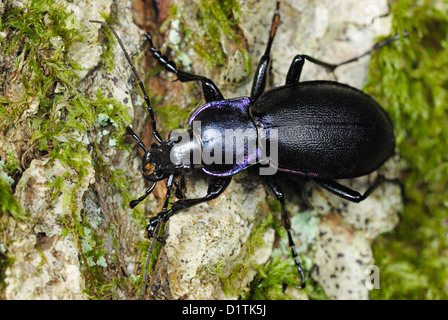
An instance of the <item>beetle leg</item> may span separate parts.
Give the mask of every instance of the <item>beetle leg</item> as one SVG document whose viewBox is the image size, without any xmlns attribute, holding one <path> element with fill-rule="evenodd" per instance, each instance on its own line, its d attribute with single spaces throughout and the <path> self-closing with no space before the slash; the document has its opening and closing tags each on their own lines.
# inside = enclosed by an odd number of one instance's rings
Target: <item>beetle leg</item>
<svg viewBox="0 0 448 320">
<path fill-rule="evenodd" d="M 271 176 L 259 176 L 263 179 L 264 184 L 268 189 L 276 198 L 280 202 L 281 206 L 281 213 L 282 223 L 284 227 L 287 232 L 289 245 L 294 262 L 300 276 L 301 280 L 301 285 L 296 288 L 304 289 L 306 285 L 305 275 L 303 269 L 299 260 L 297 252 L 295 248 L 295 244 L 292 238 L 291 231 L 290 232 L 291 226 L 289 216 L 286 207 L 284 198 L 284 194 L 279 185 L 277 181 Z"/>
<path fill-rule="evenodd" d="M 179 201 L 174 202 L 169 210 L 165 210 L 167 206 L 165 201 L 164 210 L 155 216 L 150 219 L 149 224 L 146 229 L 148 232 L 148 238 L 155 236 L 154 231 L 160 222 L 165 222 L 173 215 L 178 213 L 183 210 L 199 204 L 205 202 L 209 201 L 218 197 L 222 194 L 231 182 L 231 177 L 213 177 L 209 184 L 206 196 L 200 198 L 177 200 Z"/>
<path fill-rule="evenodd" d="M 256 101 L 260 95 L 264 92 L 266 84 L 267 73 L 270 60 L 270 52 L 280 17 L 279 10 L 280 3 L 281 2 L 277 1 L 276 8 L 273 18 L 267 46 L 264 54 L 261 58 L 256 72 L 255 74 L 253 83 L 251 91 L 251 97 L 252 101 Z"/>
<path fill-rule="evenodd" d="M 372 185 L 361 195 L 359 192 L 342 185 L 335 181 L 331 180 L 315 179 L 315 182 L 327 190 L 340 197 L 350 201 L 358 203 L 361 201 L 366 199 L 380 184 L 384 182 L 399 183 L 398 179 L 388 179 L 380 175 L 378 175 L 376 179 Z"/>
<path fill-rule="evenodd" d="M 298 55 L 294 58 L 287 75 L 286 84 L 294 83 L 294 81 L 299 81 L 300 76 L 303 66 L 304 60 L 307 60 L 326 69 L 330 72 L 334 72 L 336 68 L 340 66 L 355 62 L 364 57 L 371 54 L 375 51 L 399 39 L 403 36 L 406 37 L 408 36 L 408 32 L 404 32 L 403 35 L 396 35 L 392 37 L 383 40 L 375 44 L 373 47 L 362 54 L 352 58 L 336 64 L 328 63 L 307 55 Z"/>
<path fill-rule="evenodd" d="M 199 198 L 179 200 L 173 203 L 170 209 L 164 213 L 161 213 L 162 217 L 165 222 L 172 216 L 178 213 L 183 210 L 199 204 L 205 202 L 209 201 L 218 197 L 223 193 L 230 183 L 232 178 L 230 177 L 213 177 L 209 184 L 206 196 Z"/>
<path fill-rule="evenodd" d="M 168 189 L 167 196 L 162 212 L 151 218 L 146 229 L 148 233 L 148 239 L 153 238 L 149 254 L 146 263 L 144 279 L 146 279 L 150 258 L 154 249 L 155 242 L 156 240 L 160 241 L 160 237 L 158 236 L 161 224 L 166 221 L 172 216 L 183 210 L 201 203 L 209 201 L 216 198 L 223 193 L 230 183 L 232 178 L 230 177 L 213 177 L 209 184 L 206 196 L 199 198 L 174 201 L 170 210 L 166 210 L 168 203 L 170 189 Z M 146 282 L 144 282 L 142 288 L 142 295 L 144 295 L 146 286 Z M 162 244 L 165 242 L 162 239 Z"/>
<path fill-rule="evenodd" d="M 151 186 L 151 187 L 146 190 L 145 194 L 137 199 L 133 200 L 130 201 L 130 208 L 134 208 L 136 206 L 145 199 L 151 194 L 157 184 L 157 182 L 154 182 Z"/>
<path fill-rule="evenodd" d="M 202 85 L 202 89 L 204 97 L 207 102 L 225 100 L 222 94 L 218 88 L 213 82 L 213 81 L 203 76 L 197 75 L 179 70 L 174 62 L 170 60 L 164 55 L 154 46 L 151 35 L 145 31 L 145 35 L 148 40 L 150 46 L 150 50 L 153 56 L 157 61 L 160 65 L 164 67 L 166 71 L 171 72 L 177 75 L 179 81 L 183 82 L 196 81 L 200 81 Z"/>
<path fill-rule="evenodd" d="M 184 176 L 181 176 L 181 178 L 180 182 L 177 182 L 175 179 L 173 182 L 176 188 L 175 194 L 176 198 L 180 199 L 184 199 L 185 197 L 185 192 L 186 185 Z"/>
<path fill-rule="evenodd" d="M 302 55 L 296 55 L 293 59 L 288 71 L 285 83 L 286 85 L 295 83 L 299 82 L 301 74 L 305 60 Z"/>
</svg>

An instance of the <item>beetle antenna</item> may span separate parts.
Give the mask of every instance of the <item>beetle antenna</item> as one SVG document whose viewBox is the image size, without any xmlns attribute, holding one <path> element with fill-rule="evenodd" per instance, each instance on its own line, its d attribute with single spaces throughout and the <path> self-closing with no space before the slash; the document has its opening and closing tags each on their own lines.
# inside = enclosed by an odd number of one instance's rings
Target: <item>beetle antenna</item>
<svg viewBox="0 0 448 320">
<path fill-rule="evenodd" d="M 151 123 L 153 130 L 153 135 L 156 140 L 160 143 L 164 142 L 163 141 L 158 131 L 157 131 L 155 118 L 153 110 L 151 106 L 150 101 L 143 83 L 140 78 L 135 67 L 130 58 L 120 38 L 116 32 L 111 26 L 104 22 L 95 20 L 88 20 L 93 23 L 98 23 L 110 30 L 117 40 L 119 44 L 122 49 L 127 61 L 129 63 L 133 73 L 137 80 L 139 86 L 144 96 L 144 99 L 151 119 Z"/>
<path fill-rule="evenodd" d="M 170 175 L 167 180 L 167 191 L 165 201 L 162 210 L 155 218 L 157 222 L 155 229 L 153 233 L 148 235 L 148 237 L 153 237 L 149 253 L 145 265 L 145 269 L 142 284 L 141 296 L 144 297 L 146 291 L 146 287 L 147 271 L 149 267 L 150 260 L 155 247 L 155 242 L 160 239 L 158 236 L 161 224 L 165 218 L 168 206 L 171 193 L 172 186 L 174 182 L 174 175 Z"/>
<path fill-rule="evenodd" d="M 154 182 L 149 189 L 147 189 L 144 195 L 137 199 L 130 201 L 130 208 L 134 208 L 136 206 L 145 199 L 149 196 L 154 189 L 157 184 L 157 182 Z"/>
<path fill-rule="evenodd" d="M 158 236 L 162 222 L 162 218 L 159 218 L 153 234 L 153 238 L 149 252 L 146 260 L 143 278 L 142 280 L 141 297 L 142 298 L 145 296 L 146 292 L 146 286 L 147 274 L 152 254 L 154 250 L 156 241 L 158 240 Z"/>
<path fill-rule="evenodd" d="M 139 137 L 135 134 L 133 130 L 128 126 L 127 128 L 126 126 L 126 132 L 134 138 L 142 149 L 147 153 L 148 151 L 147 147 L 144 144 Z"/>
</svg>

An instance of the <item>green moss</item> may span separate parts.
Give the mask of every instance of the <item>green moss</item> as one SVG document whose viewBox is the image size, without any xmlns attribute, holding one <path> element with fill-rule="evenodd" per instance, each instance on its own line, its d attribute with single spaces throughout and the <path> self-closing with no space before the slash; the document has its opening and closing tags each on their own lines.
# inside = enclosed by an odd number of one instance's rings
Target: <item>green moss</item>
<svg viewBox="0 0 448 320">
<path fill-rule="evenodd" d="M 288 285 L 298 285 L 297 280 L 297 273 L 291 260 L 292 259 L 285 259 L 280 249 L 274 249 L 269 261 L 263 265 L 257 266 L 257 270 L 258 272 L 250 284 L 250 292 L 246 298 L 256 300 L 269 299 L 282 300 L 287 299 L 284 292 L 284 288 Z M 271 212 L 272 212 L 271 217 L 275 216 L 279 217 L 281 211 L 279 202 L 267 196 L 266 201 Z M 273 219 L 271 225 L 280 236 L 287 236 L 281 224 L 280 221 Z"/>
<path fill-rule="evenodd" d="M 248 74 L 250 73 L 250 59 L 246 49 L 241 44 L 241 36 L 238 32 L 238 21 L 241 14 L 241 5 L 239 1 L 235 0 L 227 0 L 223 1 L 213 0 L 198 0 L 193 3 L 188 3 L 196 8 L 194 21 L 197 25 L 190 29 L 191 22 L 189 18 L 184 16 L 185 8 L 181 8 L 176 6 L 171 6 L 170 17 L 170 22 L 176 21 L 180 20 L 179 26 L 184 34 L 185 38 L 182 42 L 195 50 L 207 65 L 208 68 L 221 68 L 226 64 L 227 58 L 222 45 L 223 37 L 233 42 L 243 54 L 245 66 Z M 178 55 L 182 54 L 180 50 L 176 50 Z M 187 50 L 183 49 L 184 53 Z"/>
<path fill-rule="evenodd" d="M 297 270 L 291 257 L 290 249 L 288 243 L 287 234 L 280 220 L 274 220 L 272 225 L 280 237 L 279 247 L 274 249 L 269 261 L 266 264 L 258 266 L 258 273 L 255 277 L 250 286 L 250 290 L 249 299 L 261 300 L 265 299 L 272 300 L 279 300 L 292 299 L 285 292 L 286 287 L 294 287 L 300 285 L 300 279 Z M 302 260 L 302 266 L 306 273 L 311 269 L 311 261 L 304 254 L 314 249 L 313 246 L 318 229 L 319 220 L 317 211 L 304 211 L 292 217 L 291 222 L 291 228 L 292 234 L 300 234 L 300 240 L 301 246 L 296 248 Z M 311 278 L 307 277 L 307 285 L 304 291 L 310 299 L 320 300 L 327 298 L 323 290 L 318 283 Z M 266 200 L 272 213 L 276 216 L 280 218 L 280 203 L 267 196 Z"/>
<path fill-rule="evenodd" d="M 283 259 L 279 250 L 275 250 L 271 256 L 271 260 L 267 264 L 258 267 L 258 272 L 257 274 L 251 283 L 250 288 L 250 299 L 259 300 L 283 300 L 287 299 L 284 290 L 287 286 L 293 286 L 297 285 L 297 271 L 294 270 L 294 266 L 290 263 L 291 261 Z"/>
<path fill-rule="evenodd" d="M 79 188 L 84 187 L 84 180 L 93 166 L 96 174 L 108 172 L 112 181 L 122 193 L 126 206 L 130 199 L 130 195 L 123 186 L 125 175 L 123 171 L 107 169 L 98 146 L 105 143 L 119 150 L 127 147 L 122 144 L 125 128 L 131 121 L 126 107 L 98 91 L 96 97 L 87 97 L 84 93 L 79 91 L 80 83 L 77 72 L 80 68 L 78 64 L 70 58 L 69 52 L 73 43 L 84 40 L 80 34 L 82 26 L 64 7 L 51 0 L 30 0 L 24 8 L 10 8 L 1 16 L 0 30 L 8 36 L 2 39 L 2 53 L 9 61 L 17 61 L 14 66 L 18 75 L 17 85 L 22 88 L 23 95 L 10 99 L 0 95 L 0 130 L 14 130 L 19 122 L 23 125 L 24 139 L 29 139 L 27 153 L 34 155 L 48 155 L 51 161 L 57 159 L 69 169 L 63 177 L 56 177 L 48 182 L 54 197 L 62 194 L 63 206 L 72 214 L 65 217 L 61 223 L 65 227 L 61 235 L 75 234 L 81 240 L 79 245 L 83 255 L 81 259 L 85 268 L 86 277 L 91 285 L 92 297 L 96 297 L 117 285 L 105 277 L 102 271 L 106 261 L 102 242 L 88 222 L 82 217 L 76 195 Z M 0 212 L 22 219 L 26 216 L 13 195 L 13 191 L 7 180 L 0 179 Z M 20 161 L 10 154 L 9 159 L 2 159 L 4 164 L 0 175 L 15 178 L 24 169 L 19 165 Z M 101 136 L 91 152 L 85 139 L 86 133 L 95 131 L 99 128 L 108 131 L 108 135 Z M 102 62 L 109 68 L 113 67 L 111 56 L 111 48 L 113 40 L 106 36 Z M 31 117 L 22 117 L 24 111 L 30 108 L 30 102 L 38 105 L 36 113 Z M 68 191 L 66 181 L 77 181 L 76 185 Z M 25 132 L 30 132 L 31 136 L 27 137 Z"/>
<path fill-rule="evenodd" d="M 24 220 L 27 219 L 26 215 L 23 210 L 23 209 L 14 196 L 9 182 L 4 180 L 3 175 L 9 177 L 2 169 L 0 165 L 0 218 L 4 214 L 10 215 L 16 219 Z M 0 224 L 0 228 L 5 227 Z"/>
<path fill-rule="evenodd" d="M 78 67 L 75 62 L 70 59 L 68 53 L 73 42 L 82 40 L 78 30 L 67 26 L 67 21 L 75 19 L 63 8 L 55 5 L 53 0 L 46 1 L 30 1 L 26 9 L 14 9 L 6 12 L 2 19 L 2 28 L 10 30 L 12 35 L 4 48 L 4 53 L 21 52 L 19 57 L 26 56 L 21 72 L 23 74 L 22 83 L 26 90 L 21 98 L 14 102 L 4 98 L 0 110 L 2 127 L 7 127 L 18 121 L 23 112 L 28 106 L 27 102 L 33 98 L 37 99 L 39 106 L 37 113 L 32 119 L 31 128 L 32 134 L 31 143 L 35 142 L 38 150 L 48 152 L 53 159 L 58 159 L 75 169 L 80 181 L 87 173 L 88 164 L 84 159 L 90 158 L 86 150 L 84 142 L 78 138 L 94 127 L 96 115 L 100 113 L 106 114 L 116 125 L 115 135 L 119 140 L 124 132 L 125 123 L 129 123 L 130 119 L 126 108 L 112 99 L 104 98 L 99 90 L 96 99 L 89 99 L 77 90 L 79 81 L 76 71 Z"/>
<path fill-rule="evenodd" d="M 166 106 L 162 108 L 158 108 L 157 113 L 162 119 L 163 123 L 162 134 L 165 135 L 169 132 L 179 128 L 183 128 L 188 124 L 187 122 L 190 117 L 190 110 L 194 109 L 198 104 L 198 100 L 194 100 L 186 107 L 182 107 L 178 105 L 173 104 L 169 106 Z"/>
<path fill-rule="evenodd" d="M 104 34 L 104 38 L 102 40 L 103 47 L 103 51 L 100 58 L 103 63 L 107 67 L 109 71 L 113 70 L 114 66 L 114 59 L 115 57 L 113 51 L 113 47 L 116 43 L 115 37 L 113 35 L 108 29 Z M 114 18 L 113 20 L 109 15 L 103 14 L 102 13 L 102 17 L 107 24 L 112 25 L 116 22 Z"/>
<path fill-rule="evenodd" d="M 260 267 L 253 261 L 244 261 L 234 266 L 230 274 L 225 273 L 225 264 L 220 262 L 212 273 L 209 269 L 206 273 L 216 274 L 220 280 L 224 292 L 226 296 L 229 296 L 241 294 L 241 287 L 234 285 L 241 283 L 241 280 L 247 277 L 249 271 Z M 245 255 L 249 257 L 254 256 L 256 249 L 265 244 L 263 236 L 267 229 L 273 225 L 274 221 L 272 214 L 269 214 L 252 232 L 245 247 L 246 252 Z M 251 294 L 241 297 L 244 299 L 251 299 Z"/>
<path fill-rule="evenodd" d="M 13 264 L 13 261 L 10 259 L 2 252 L 4 250 L 0 250 L 0 293 L 5 291 L 7 285 L 5 281 L 6 277 L 6 276 L 5 272 L 7 268 Z M 0 228 L 0 232 L 4 230 L 1 230 L 1 226 Z"/>
<path fill-rule="evenodd" d="M 250 299 L 259 300 L 285 300 L 292 299 L 285 292 L 286 287 L 294 287 L 298 285 L 298 277 L 296 268 L 290 259 L 286 259 L 280 250 L 274 250 L 269 263 L 258 267 L 258 273 L 251 283 L 250 290 Z M 324 300 L 328 299 L 320 285 L 311 278 L 307 277 L 307 285 L 304 291 L 309 299 L 316 300 Z"/>
<path fill-rule="evenodd" d="M 74 41 L 80 41 L 78 30 L 67 27 L 67 20 L 72 17 L 60 7 L 53 5 L 53 1 L 30 1 L 27 8 L 7 10 L 2 18 L 2 27 L 9 30 L 10 37 L 2 40 L 6 43 L 3 52 L 7 55 L 21 52 L 18 58 L 25 58 L 21 70 L 22 84 L 25 89 L 23 96 L 16 101 L 3 101 L 1 108 L 5 118 L 1 119 L 2 127 L 7 127 L 18 122 L 21 115 L 28 106 L 28 101 L 36 99 L 39 104 L 39 108 L 30 125 L 33 133 L 31 140 L 39 151 L 51 152 L 54 158 L 58 158 L 62 160 L 77 159 L 72 153 L 79 153 L 83 147 L 81 143 L 74 142 L 71 135 L 73 131 L 82 132 L 92 123 L 92 114 L 86 101 L 76 90 L 77 77 L 75 71 L 77 67 L 70 60 L 67 53 Z M 70 165 L 80 170 L 80 180 L 83 176 L 85 164 L 71 161 Z M 59 94 L 54 93 L 57 86 Z"/>
<path fill-rule="evenodd" d="M 393 232 L 380 238 L 374 248 L 376 263 L 380 267 L 381 289 L 372 291 L 372 297 L 378 299 L 448 299 L 448 242 L 446 237 L 448 230 L 448 191 L 447 187 L 448 173 L 448 77 L 446 70 L 448 63 L 448 1 L 428 1 L 398 0 L 392 7 L 394 33 L 399 34 L 406 30 L 410 31 L 410 36 L 382 49 L 372 57 L 370 77 L 366 90 L 370 93 L 387 109 L 393 120 L 396 130 L 398 152 L 404 164 L 404 169 L 402 179 L 407 199 L 399 227 Z"/>
</svg>

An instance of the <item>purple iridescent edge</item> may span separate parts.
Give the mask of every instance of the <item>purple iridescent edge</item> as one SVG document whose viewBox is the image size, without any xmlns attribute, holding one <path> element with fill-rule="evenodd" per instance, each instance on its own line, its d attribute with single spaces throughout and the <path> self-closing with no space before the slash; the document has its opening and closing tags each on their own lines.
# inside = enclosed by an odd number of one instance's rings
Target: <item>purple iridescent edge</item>
<svg viewBox="0 0 448 320">
<path fill-rule="evenodd" d="M 235 108 L 239 108 L 240 110 L 247 111 L 249 107 L 251 102 L 249 97 L 240 97 L 238 98 L 209 102 L 200 107 L 191 117 L 189 121 L 190 128 L 199 114 L 203 111 L 210 108 L 214 108 L 219 109 L 225 107 Z M 256 163 L 256 159 L 260 156 L 261 152 L 259 148 L 257 147 L 256 153 L 249 156 L 245 155 L 244 158 L 243 163 L 238 164 L 232 169 L 228 171 L 222 173 L 218 173 L 210 171 L 204 168 L 201 169 L 209 175 L 218 176 L 232 176 L 248 167 L 249 163 Z"/>
<path fill-rule="evenodd" d="M 191 117 L 189 121 L 189 126 L 191 127 L 193 122 L 200 113 L 204 110 L 210 108 L 215 108 L 219 109 L 226 106 L 235 107 L 236 107 L 242 110 L 247 110 L 250 105 L 250 98 L 248 97 L 241 97 L 232 99 L 216 101 L 209 102 L 200 107 Z"/>
</svg>

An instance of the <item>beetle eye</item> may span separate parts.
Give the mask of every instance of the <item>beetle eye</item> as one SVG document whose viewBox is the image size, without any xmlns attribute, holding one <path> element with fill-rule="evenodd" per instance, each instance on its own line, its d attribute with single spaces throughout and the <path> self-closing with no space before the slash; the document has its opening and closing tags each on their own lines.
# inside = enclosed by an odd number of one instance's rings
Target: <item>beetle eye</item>
<svg viewBox="0 0 448 320">
<path fill-rule="evenodd" d="M 149 175 L 153 173 L 155 169 L 155 167 L 151 162 L 150 164 L 149 162 L 145 164 L 143 168 L 143 174 L 145 175 Z"/>
</svg>

